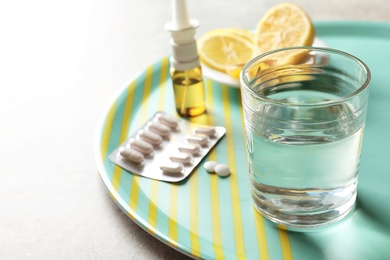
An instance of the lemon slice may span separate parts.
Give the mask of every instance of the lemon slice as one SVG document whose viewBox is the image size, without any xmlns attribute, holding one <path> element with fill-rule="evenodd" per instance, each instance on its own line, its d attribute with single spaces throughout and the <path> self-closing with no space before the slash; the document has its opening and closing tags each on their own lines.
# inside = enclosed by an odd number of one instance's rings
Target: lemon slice
<svg viewBox="0 0 390 260">
<path fill-rule="evenodd" d="M 298 46 L 311 46 L 313 42 L 315 34 L 314 27 L 311 20 L 302 8 L 297 5 L 289 3 L 282 3 L 271 8 L 257 24 L 255 32 L 255 43 L 258 49 L 259 53 L 263 53 L 272 50 L 289 47 Z"/>
<path fill-rule="evenodd" d="M 198 52 L 202 62 L 211 68 L 222 72 L 227 73 L 229 68 L 243 65 L 254 56 L 255 50 L 253 42 L 249 39 L 253 36 L 246 37 L 251 34 L 245 32 L 245 30 L 235 29 L 217 29 L 207 33 L 198 39 Z"/>
<path fill-rule="evenodd" d="M 255 40 L 254 33 L 255 32 L 251 32 L 251 31 L 238 28 L 221 28 L 223 29 L 218 29 L 214 30 L 214 33 L 218 34 L 219 33 L 227 33 L 232 34 L 243 39 L 247 40 L 252 43 L 254 44 L 254 38 Z"/>
<path fill-rule="evenodd" d="M 245 64 L 243 62 L 242 64 L 238 64 L 230 66 L 229 65 L 226 69 L 226 73 L 233 78 L 238 79 L 239 79 L 240 75 L 242 69 Z"/>
</svg>

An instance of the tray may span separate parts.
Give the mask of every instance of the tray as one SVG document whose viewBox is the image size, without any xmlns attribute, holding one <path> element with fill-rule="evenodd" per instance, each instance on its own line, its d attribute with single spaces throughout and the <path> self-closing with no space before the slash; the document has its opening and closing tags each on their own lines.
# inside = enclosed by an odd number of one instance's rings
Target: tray
<svg viewBox="0 0 390 260">
<path fill-rule="evenodd" d="M 223 178 L 208 174 L 202 167 L 198 167 L 188 178 L 176 185 L 152 180 L 131 174 L 116 166 L 108 160 L 107 156 L 133 132 L 158 110 L 175 115 L 172 87 L 169 76 L 169 58 L 164 58 L 146 69 L 137 77 L 129 82 L 107 107 L 97 128 L 95 139 L 95 156 L 100 175 L 109 193 L 121 209 L 132 219 L 150 233 L 165 243 L 193 257 L 205 259 L 360 259 L 390 259 L 390 188 L 390 138 L 385 137 L 390 131 L 390 23 L 346 22 L 315 22 L 316 34 L 331 47 L 351 53 L 366 62 L 372 73 L 371 91 L 360 168 L 357 205 L 355 211 L 344 221 L 316 232 L 304 233 L 290 232 L 276 227 L 267 221 L 253 209 L 250 197 L 248 171 L 245 152 L 239 89 L 215 82 L 205 77 L 208 113 L 190 120 L 197 123 L 226 126 L 227 134 L 205 159 L 228 164 L 232 172 L 231 177 Z"/>
</svg>

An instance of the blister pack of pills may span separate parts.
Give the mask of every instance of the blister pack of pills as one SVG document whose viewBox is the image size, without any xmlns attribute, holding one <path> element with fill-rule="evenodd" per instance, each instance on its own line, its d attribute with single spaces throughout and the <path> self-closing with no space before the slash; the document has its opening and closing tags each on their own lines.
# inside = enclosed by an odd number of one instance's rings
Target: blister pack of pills
<svg viewBox="0 0 390 260">
<path fill-rule="evenodd" d="M 150 119 L 123 143 L 109 155 L 109 159 L 115 164 L 132 173 L 136 174 L 149 178 L 169 182 L 177 182 L 183 180 L 188 176 L 204 157 L 217 143 L 224 135 L 226 131 L 225 127 L 217 126 L 211 126 L 201 125 L 177 118 L 163 112 L 158 112 Z"/>
</svg>

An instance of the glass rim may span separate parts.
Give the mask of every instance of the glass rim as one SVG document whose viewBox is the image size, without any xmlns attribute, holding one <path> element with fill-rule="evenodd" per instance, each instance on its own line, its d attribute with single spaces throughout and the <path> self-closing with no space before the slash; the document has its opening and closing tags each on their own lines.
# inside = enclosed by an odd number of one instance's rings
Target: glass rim
<svg viewBox="0 0 390 260">
<path fill-rule="evenodd" d="M 371 80 L 371 72 L 367 65 L 360 59 L 355 56 L 344 51 L 339 50 L 332 48 L 325 47 L 303 46 L 299 46 L 297 47 L 291 47 L 281 48 L 266 52 L 257 56 L 253 58 L 245 64 L 240 73 L 240 89 L 243 88 L 248 91 L 252 95 L 260 100 L 265 102 L 282 106 L 299 107 L 312 107 L 337 104 L 342 103 L 351 98 L 358 95 L 366 89 L 367 89 Z M 345 96 L 331 100 L 316 103 L 304 104 L 292 104 L 266 97 L 255 92 L 249 86 L 249 82 L 245 79 L 244 74 L 246 70 L 259 60 L 263 58 L 272 54 L 291 50 L 303 50 L 316 51 L 337 54 L 341 55 L 354 61 L 363 68 L 366 74 L 366 78 L 364 82 L 361 86 L 351 93 Z"/>
</svg>

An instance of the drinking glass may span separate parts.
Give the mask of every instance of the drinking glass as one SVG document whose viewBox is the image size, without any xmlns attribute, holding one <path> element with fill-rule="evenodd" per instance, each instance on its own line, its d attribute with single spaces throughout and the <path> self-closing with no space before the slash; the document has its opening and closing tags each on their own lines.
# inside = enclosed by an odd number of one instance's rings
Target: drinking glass
<svg viewBox="0 0 390 260">
<path fill-rule="evenodd" d="M 257 210 L 264 216 L 274 222 L 293 229 L 312 228 L 319 227 L 340 220 L 354 208 L 357 193 L 358 172 L 362 141 L 368 102 L 370 75 L 369 68 L 359 59 L 347 53 L 329 48 L 295 47 L 281 49 L 269 52 L 254 58 L 245 65 L 240 76 L 241 93 L 246 133 L 246 144 L 251 184 L 251 196 Z"/>
</svg>

